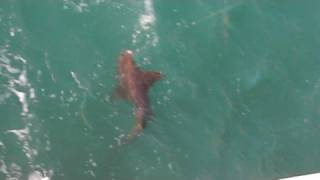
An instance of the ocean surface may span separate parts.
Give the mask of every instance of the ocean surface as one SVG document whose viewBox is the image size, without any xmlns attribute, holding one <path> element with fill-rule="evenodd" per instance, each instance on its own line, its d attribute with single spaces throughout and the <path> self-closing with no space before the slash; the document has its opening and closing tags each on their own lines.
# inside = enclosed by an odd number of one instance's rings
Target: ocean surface
<svg viewBox="0 0 320 180">
<path fill-rule="evenodd" d="M 270 180 L 320 171 L 320 1 L 301 0 L 87 0 L 0 0 L 0 180 L 193 180 Z M 132 49 L 136 62 L 142 69 L 161 71 L 166 77 L 154 85 L 149 92 L 154 116 L 141 136 L 132 143 L 120 147 L 116 146 L 120 138 L 128 134 L 135 123 L 132 105 L 125 101 L 110 101 L 110 97 L 117 84 L 117 58 L 124 49 Z"/>
</svg>

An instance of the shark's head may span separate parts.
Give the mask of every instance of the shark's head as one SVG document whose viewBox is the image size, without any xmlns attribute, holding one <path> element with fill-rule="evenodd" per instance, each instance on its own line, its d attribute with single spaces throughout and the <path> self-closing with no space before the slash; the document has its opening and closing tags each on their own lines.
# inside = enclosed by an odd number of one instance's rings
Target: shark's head
<svg viewBox="0 0 320 180">
<path fill-rule="evenodd" d="M 126 50 L 122 52 L 120 56 L 118 61 L 120 70 L 120 72 L 127 71 L 130 69 L 134 68 L 135 66 L 135 64 L 133 58 L 133 52 L 130 50 Z"/>
<path fill-rule="evenodd" d="M 133 51 L 129 50 L 125 50 L 125 53 L 133 55 Z"/>
<path fill-rule="evenodd" d="M 130 61 L 131 60 L 132 62 L 133 56 L 133 52 L 130 50 L 126 50 L 122 52 L 119 59 L 121 61 Z"/>
</svg>

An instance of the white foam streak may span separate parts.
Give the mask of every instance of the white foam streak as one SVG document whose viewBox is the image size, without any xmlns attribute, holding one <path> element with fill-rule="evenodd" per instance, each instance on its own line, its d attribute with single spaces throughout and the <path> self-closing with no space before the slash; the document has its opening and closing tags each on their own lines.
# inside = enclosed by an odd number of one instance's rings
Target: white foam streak
<svg viewBox="0 0 320 180">
<path fill-rule="evenodd" d="M 22 63 L 26 64 L 27 60 L 23 58 L 20 56 L 14 56 L 15 61 L 16 60 L 20 60 Z"/>
<path fill-rule="evenodd" d="M 19 76 L 19 80 L 18 83 L 22 86 L 27 86 L 28 84 L 27 78 L 26 75 L 26 70 L 23 70 Z"/>
<path fill-rule="evenodd" d="M 22 169 L 19 165 L 15 163 L 11 163 L 8 167 L 8 173 L 6 179 L 7 180 L 19 180 L 21 178 L 22 174 L 21 169 Z"/>
<path fill-rule="evenodd" d="M 10 59 L 6 56 L 7 50 L 5 49 L 1 49 L 0 52 L 0 58 L 1 62 L 6 63 L 4 64 L 9 64 L 10 63 Z"/>
<path fill-rule="evenodd" d="M 25 127 L 27 128 L 21 129 L 15 129 L 6 131 L 9 133 L 12 133 L 16 135 L 18 137 L 19 141 L 24 141 L 28 139 L 29 132 L 29 128 Z"/>
<path fill-rule="evenodd" d="M 4 174 L 8 174 L 7 167 L 4 161 L 2 160 L 0 160 L 0 172 L 2 172 Z"/>
<path fill-rule="evenodd" d="M 29 93 L 30 99 L 32 99 L 36 98 L 35 92 L 34 88 L 30 88 Z"/>
<path fill-rule="evenodd" d="M 33 172 L 29 174 L 28 180 L 50 180 L 50 177 L 46 176 L 44 176 L 41 172 L 37 171 L 33 171 Z"/>
<path fill-rule="evenodd" d="M 80 89 L 87 90 L 89 89 L 83 86 L 75 73 L 71 71 L 70 73 L 72 77 Z"/>
<path fill-rule="evenodd" d="M 38 135 L 41 133 L 41 129 L 38 127 L 37 118 L 32 118 L 35 116 L 30 112 L 32 104 L 28 104 L 29 100 L 36 98 L 36 93 L 28 79 L 27 72 L 28 74 L 28 61 L 21 56 L 9 50 L 10 43 L 0 47 L 0 77 L 3 81 L 3 90 L 6 90 L 0 94 L 0 103 L 7 103 L 4 101 L 10 97 L 16 100 L 15 104 L 21 105 L 21 113 L 20 118 L 22 126 L 14 129 L 7 129 L 4 134 L 12 136 L 17 140 L 15 142 L 20 146 L 16 147 L 10 147 L 10 144 L 6 144 L 7 146 L 0 140 L 0 151 L 7 150 L 14 148 L 20 151 L 25 155 L 22 160 L 18 158 L 16 163 L 9 159 L 9 161 L 5 162 L 7 160 L 6 156 L 0 155 L 0 177 L 7 180 L 16 180 L 20 179 L 37 180 L 49 180 L 53 173 L 53 169 L 48 171 L 42 168 L 43 164 L 37 165 L 38 161 L 34 161 L 42 149 L 38 149 L 42 144 L 41 139 Z M 17 32 L 21 32 L 21 29 L 10 28 L 9 32 L 11 36 L 17 35 Z M 29 176 L 25 174 L 28 169 L 40 169 L 40 171 L 36 171 L 32 170 Z M 50 150 L 50 143 L 48 139 L 46 142 L 47 147 L 46 150 Z M 26 169 L 25 165 L 19 163 L 24 162 L 25 158 L 28 162 Z"/>
<path fill-rule="evenodd" d="M 0 67 L 4 67 L 9 73 L 16 74 L 20 72 L 20 70 L 12 67 L 10 65 L 6 64 L 0 64 Z"/>
<path fill-rule="evenodd" d="M 18 97 L 20 104 L 21 102 L 22 108 L 22 115 L 26 115 L 27 114 L 29 110 L 28 109 L 28 104 L 26 100 L 26 93 L 18 91 L 12 88 L 9 88 L 11 91 L 12 92 Z"/>
<path fill-rule="evenodd" d="M 159 39 L 156 32 L 153 30 L 155 25 L 156 20 L 155 13 L 153 5 L 153 0 L 144 0 L 144 12 L 140 15 L 139 20 L 139 29 L 136 30 L 132 35 L 132 39 L 133 44 L 136 44 L 138 42 L 138 38 L 142 36 L 146 36 L 144 37 L 147 38 L 147 44 L 151 44 L 152 46 L 156 46 L 158 43 Z"/>
<path fill-rule="evenodd" d="M 30 146 L 29 141 L 31 141 L 32 140 L 30 135 L 29 132 L 29 127 L 26 127 L 22 129 L 18 129 L 8 130 L 7 133 L 12 133 L 16 135 L 18 139 L 22 144 L 23 151 L 31 164 L 32 160 L 33 162 L 33 157 L 37 155 L 38 153 L 39 152 L 35 149 L 32 149 Z"/>
<path fill-rule="evenodd" d="M 145 0 L 144 3 L 145 9 L 145 13 L 141 15 L 139 19 L 141 27 L 144 29 L 142 30 L 149 30 L 155 23 L 156 19 L 154 13 L 153 4 L 152 0 Z"/>
<path fill-rule="evenodd" d="M 86 3 L 82 0 L 79 1 L 81 2 L 74 2 L 71 0 L 64 0 L 64 9 L 72 9 L 79 13 L 81 13 L 87 11 L 88 11 L 89 4 Z"/>
</svg>

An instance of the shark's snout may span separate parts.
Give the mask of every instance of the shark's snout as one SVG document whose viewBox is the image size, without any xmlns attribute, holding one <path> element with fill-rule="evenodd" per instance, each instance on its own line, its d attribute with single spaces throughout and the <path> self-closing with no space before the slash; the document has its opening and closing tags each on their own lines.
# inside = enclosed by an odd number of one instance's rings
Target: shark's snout
<svg viewBox="0 0 320 180">
<path fill-rule="evenodd" d="M 124 56 L 133 56 L 133 51 L 131 50 L 126 50 L 122 52 L 121 55 Z"/>
<path fill-rule="evenodd" d="M 134 58 L 133 57 L 133 51 L 129 50 L 126 50 L 121 53 L 121 58 L 118 60 L 126 60 Z"/>
<path fill-rule="evenodd" d="M 133 51 L 129 50 L 124 51 L 128 54 L 133 55 Z"/>
</svg>

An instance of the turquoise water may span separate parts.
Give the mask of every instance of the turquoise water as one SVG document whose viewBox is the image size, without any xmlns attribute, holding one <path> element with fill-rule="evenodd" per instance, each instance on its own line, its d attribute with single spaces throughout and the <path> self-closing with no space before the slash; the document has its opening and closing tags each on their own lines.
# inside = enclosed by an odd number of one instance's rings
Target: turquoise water
<svg viewBox="0 0 320 180">
<path fill-rule="evenodd" d="M 316 172 L 320 171 L 320 130 L 320 35 L 320 1 L 273 0 L 199 0 L 182 2 L 178 0 L 118 0 L 47 0 L 37 1 L 1 0 L 0 8 L 0 179 L 39 180 L 41 174 L 53 180 L 211 180 L 266 180 Z M 131 105 L 124 101 L 110 103 L 109 98 L 116 83 L 116 65 L 119 54 L 124 49 L 134 50 L 136 63 L 146 70 L 160 70 L 166 78 L 158 83 L 149 92 L 155 116 L 144 132 L 136 141 L 120 148 L 113 148 L 120 137 L 127 134 L 135 123 Z"/>
</svg>

